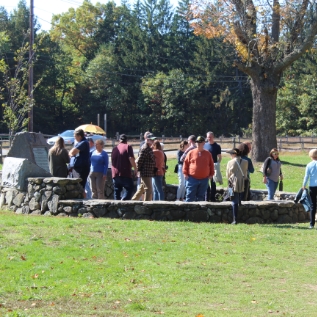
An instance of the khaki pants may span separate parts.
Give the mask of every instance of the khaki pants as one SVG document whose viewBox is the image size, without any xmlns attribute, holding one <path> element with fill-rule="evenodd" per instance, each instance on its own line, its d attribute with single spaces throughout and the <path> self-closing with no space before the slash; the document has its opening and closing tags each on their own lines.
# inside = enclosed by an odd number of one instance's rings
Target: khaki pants
<svg viewBox="0 0 317 317">
<path fill-rule="evenodd" d="M 143 193 L 145 193 L 144 197 L 144 201 L 151 201 L 152 199 L 152 191 L 153 193 L 152 186 L 152 177 L 141 177 L 141 183 L 137 191 L 132 198 L 132 200 L 139 200 Z"/>
<path fill-rule="evenodd" d="M 91 172 L 89 176 L 90 180 L 91 187 L 92 193 L 92 198 L 95 199 L 105 199 L 104 192 L 105 185 L 105 181 L 103 178 L 103 173 L 93 172 Z"/>
</svg>

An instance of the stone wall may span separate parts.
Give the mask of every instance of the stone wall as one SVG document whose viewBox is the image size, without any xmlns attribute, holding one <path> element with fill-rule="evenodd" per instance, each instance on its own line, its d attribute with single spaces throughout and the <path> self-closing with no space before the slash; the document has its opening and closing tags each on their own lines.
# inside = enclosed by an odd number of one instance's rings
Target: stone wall
<svg viewBox="0 0 317 317">
<path fill-rule="evenodd" d="M 0 209 L 5 205 L 11 210 L 19 214 L 57 214 L 59 199 L 66 199 L 75 198 L 79 199 L 83 198 L 82 193 L 82 187 L 79 183 L 80 179 L 63 178 L 47 177 L 49 178 L 41 177 L 36 178 L 28 178 L 28 184 L 26 192 L 12 188 L 2 187 L 0 198 Z"/>
<path fill-rule="evenodd" d="M 232 223 L 232 208 L 230 202 L 215 203 L 201 202 L 197 203 L 169 202 L 164 201 L 154 202 L 111 201 L 107 200 L 60 200 L 58 211 L 60 216 L 79 216 L 91 218 L 99 217 L 129 219 L 159 220 L 162 221 L 188 221 L 199 222 L 228 223 Z M 308 221 L 309 215 L 304 209 L 302 205 L 289 201 L 264 201 L 260 202 L 252 201 L 247 202 L 243 202 L 239 209 L 238 222 L 246 223 L 250 224 L 293 223 Z"/>
<path fill-rule="evenodd" d="M 230 202 L 211 203 L 207 202 L 188 203 L 182 202 L 174 202 L 177 186 L 171 185 L 166 186 L 167 199 L 173 201 L 146 202 L 102 200 L 82 200 L 82 188 L 79 183 L 80 179 L 60 178 L 43 178 L 28 178 L 28 188 L 26 192 L 15 189 L 2 187 L 0 198 L 0 208 L 5 206 L 14 212 L 21 214 L 44 215 L 53 215 L 75 217 L 102 217 L 126 219 L 140 219 L 170 221 L 221 222 L 228 223 L 232 222 L 232 208 Z M 276 198 L 283 200 L 263 201 L 266 196 L 266 191 L 257 190 L 252 192 L 253 201 L 243 202 L 239 210 L 238 222 L 251 224 L 256 223 L 295 223 L 309 220 L 309 214 L 305 212 L 302 205 L 293 203 L 295 193 L 278 192 Z M 217 192 L 218 198 L 222 198 L 223 190 Z"/>
</svg>

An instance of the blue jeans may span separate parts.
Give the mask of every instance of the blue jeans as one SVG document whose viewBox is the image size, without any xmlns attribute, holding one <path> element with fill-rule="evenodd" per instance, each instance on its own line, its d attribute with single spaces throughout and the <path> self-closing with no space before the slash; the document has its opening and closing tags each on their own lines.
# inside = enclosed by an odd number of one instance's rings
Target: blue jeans
<svg viewBox="0 0 317 317">
<path fill-rule="evenodd" d="M 185 178 L 182 169 L 183 165 L 179 164 L 178 167 L 178 175 L 179 185 L 177 191 L 177 199 L 183 199 L 185 195 Z"/>
<path fill-rule="evenodd" d="M 85 186 L 86 198 L 87 199 L 92 199 L 92 194 L 90 181 L 88 181 L 88 178 Z"/>
<path fill-rule="evenodd" d="M 231 198 L 232 207 L 233 215 L 233 221 L 236 222 L 237 222 L 239 207 L 239 206 L 241 203 L 241 199 L 243 198 L 244 192 L 240 193 L 234 192 L 234 196 L 232 197 Z"/>
<path fill-rule="evenodd" d="M 162 175 L 160 176 L 155 176 L 152 178 L 153 194 L 153 200 L 156 201 L 160 200 L 164 200 L 163 183 L 163 177 Z"/>
<path fill-rule="evenodd" d="M 208 178 L 200 179 L 195 179 L 194 177 L 190 176 L 189 176 L 186 182 L 186 202 L 204 201 L 205 199 L 205 193 L 207 189 L 208 183 Z"/>
<path fill-rule="evenodd" d="M 274 195 L 276 191 L 278 184 L 278 182 L 275 182 L 267 177 L 267 181 L 266 185 L 268 192 L 268 196 L 267 200 L 274 200 Z"/>
<path fill-rule="evenodd" d="M 133 179 L 128 177 L 123 177 L 119 176 L 114 178 L 113 177 L 114 195 L 114 199 L 117 200 L 131 200 L 133 193 L 134 188 Z M 121 198 L 121 193 L 124 187 L 125 191 L 122 196 Z"/>
</svg>

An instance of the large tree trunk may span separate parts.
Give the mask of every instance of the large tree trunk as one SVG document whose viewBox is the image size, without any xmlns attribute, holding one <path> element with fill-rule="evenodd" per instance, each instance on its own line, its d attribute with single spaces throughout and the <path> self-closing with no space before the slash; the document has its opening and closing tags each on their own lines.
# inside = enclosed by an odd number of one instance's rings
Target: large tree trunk
<svg viewBox="0 0 317 317">
<path fill-rule="evenodd" d="M 263 162 L 268 155 L 271 149 L 277 147 L 276 132 L 276 104 L 279 79 L 279 76 L 272 78 L 270 73 L 271 80 L 265 79 L 261 75 L 251 79 L 251 87 L 253 98 L 253 111 L 252 134 L 252 157 L 255 162 Z"/>
</svg>

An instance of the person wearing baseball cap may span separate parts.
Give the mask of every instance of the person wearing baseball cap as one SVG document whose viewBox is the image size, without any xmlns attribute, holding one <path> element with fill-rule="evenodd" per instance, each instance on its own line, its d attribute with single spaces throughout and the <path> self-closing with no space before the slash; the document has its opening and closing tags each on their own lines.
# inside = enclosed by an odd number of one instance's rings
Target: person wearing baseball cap
<svg viewBox="0 0 317 317">
<path fill-rule="evenodd" d="M 186 202 L 205 201 L 205 193 L 207 189 L 208 184 L 208 180 L 212 178 L 214 174 L 214 164 L 211 153 L 204 149 L 205 139 L 203 136 L 198 136 L 196 139 L 196 144 L 197 148 L 192 149 L 186 156 L 183 166 L 183 171 L 186 181 Z"/>
<path fill-rule="evenodd" d="M 112 177 L 114 189 L 114 200 L 131 200 L 133 194 L 134 186 L 133 180 L 133 176 L 136 172 L 137 168 L 136 166 L 135 159 L 132 146 L 128 145 L 127 142 L 128 138 L 125 134 L 121 134 L 119 138 L 119 144 L 113 148 L 111 156 L 112 166 Z M 121 198 L 121 194 L 124 187 L 125 191 Z M 133 174 L 132 168 L 134 168 L 134 172 Z"/>
<path fill-rule="evenodd" d="M 139 200 L 144 193 L 144 201 L 151 201 L 153 192 L 152 181 L 152 177 L 154 177 L 156 172 L 156 164 L 155 157 L 153 151 L 151 147 L 153 142 L 156 138 L 152 133 L 146 133 L 145 138 L 145 142 L 141 148 L 139 154 L 137 161 L 137 169 L 140 176 L 141 181 L 137 191 L 132 198 L 132 200 Z"/>
</svg>

